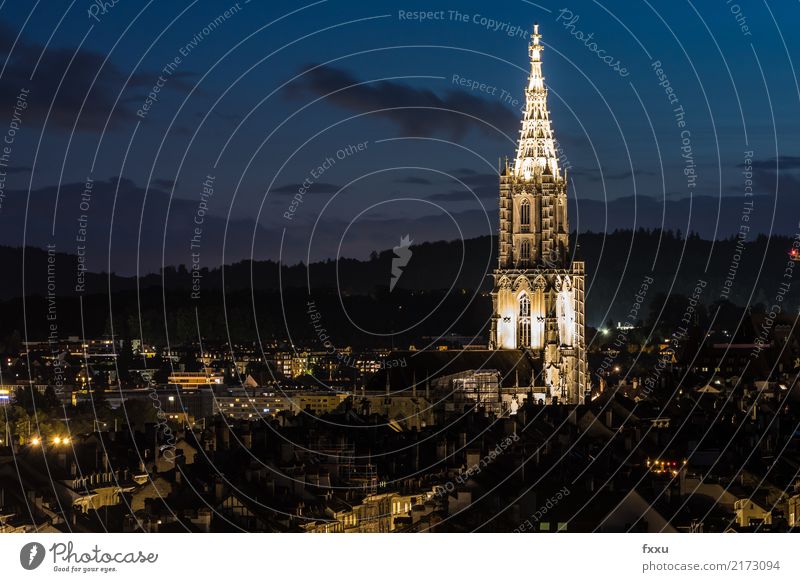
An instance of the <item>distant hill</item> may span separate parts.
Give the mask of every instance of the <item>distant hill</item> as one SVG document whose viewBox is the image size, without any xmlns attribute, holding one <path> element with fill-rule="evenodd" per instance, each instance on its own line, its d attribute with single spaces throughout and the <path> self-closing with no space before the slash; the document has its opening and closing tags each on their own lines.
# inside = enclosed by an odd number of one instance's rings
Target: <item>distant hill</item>
<svg viewBox="0 0 800 582">
<path fill-rule="evenodd" d="M 192 274 L 183 265 L 139 278 L 87 272 L 83 325 L 88 336 L 110 330 L 109 304 L 114 311 L 115 333 L 138 334 L 139 303 L 153 335 L 161 337 L 165 320 L 180 321 L 187 338 L 196 333 L 195 306 L 213 334 L 225 336 L 226 314 L 221 308 L 224 297 L 229 327 L 236 327 L 246 337 L 254 325 L 253 304 L 259 321 L 259 330 L 268 336 L 285 337 L 285 319 L 297 338 L 314 338 L 304 308 L 308 297 L 324 305 L 329 329 L 338 329 L 342 341 L 350 343 L 365 334 L 359 328 L 390 334 L 418 322 L 428 313 L 434 314 L 407 335 L 435 335 L 443 332 L 480 333 L 490 314 L 490 274 L 495 264 L 495 238 L 487 236 L 464 240 L 413 245 L 411 258 L 392 294 L 388 291 L 393 251 L 375 252 L 370 260 L 345 259 L 287 266 L 271 261 L 241 261 L 220 269 L 201 271 L 202 301 L 190 301 Z M 707 283 L 700 301 L 708 305 L 719 299 L 727 277 L 733 276 L 729 299 L 738 304 L 772 304 L 788 260 L 790 237 L 759 237 L 745 243 L 740 253 L 735 239 L 711 242 L 694 235 L 684 239 L 679 233 L 641 230 L 582 234 L 572 241 L 577 257 L 585 261 L 587 276 L 587 323 L 594 326 L 624 319 L 645 276 L 654 278 L 645 298 L 642 318 L 646 318 L 650 302 L 660 294 L 689 294 L 700 279 Z M 22 287 L 23 249 L 0 247 L 6 278 L 0 289 L 0 338 L 14 329 L 23 332 Z M 24 252 L 25 294 L 30 338 L 46 332 L 44 296 L 47 290 L 47 252 L 29 247 Z M 56 257 L 55 290 L 59 297 L 61 333 L 81 334 L 81 326 L 74 289 L 77 257 L 60 253 Z M 784 302 L 784 311 L 798 310 L 798 285 L 794 286 Z M 137 281 L 141 297 L 136 296 Z"/>
<path fill-rule="evenodd" d="M 290 223 L 280 218 L 289 196 L 278 192 L 263 215 L 226 218 L 228 208 L 219 197 L 203 220 L 201 263 L 211 268 L 248 258 L 260 260 L 282 257 L 284 261 L 319 260 L 337 256 L 367 258 L 371 250 L 391 249 L 407 233 L 416 242 L 491 236 L 497 229 L 497 177 L 481 174 L 480 202 L 464 202 L 457 191 L 434 199 L 444 210 L 415 218 L 390 215 L 365 217 L 349 228 L 349 220 L 333 216 L 317 224 L 314 212 L 300 213 Z M 190 241 L 196 226 L 193 222 L 199 201 L 175 197 L 156 187 L 146 189 L 129 180 L 96 180 L 86 226 L 86 261 L 91 271 L 109 270 L 127 276 L 156 272 L 164 265 L 177 265 L 191 261 Z M 679 198 L 643 195 L 601 199 L 569 197 L 570 228 L 580 233 L 611 233 L 617 230 L 659 229 L 697 233 L 706 241 L 734 236 L 742 223 L 743 196 L 739 193 L 726 192 L 721 196 L 707 195 Z M 76 254 L 83 183 L 66 183 L 58 187 L 48 186 L 31 191 L 7 190 L 0 216 L 0 245 L 43 247 L 54 243 L 59 251 Z M 754 204 L 748 223 L 751 233 L 769 233 L 790 236 L 798 231 L 800 200 L 793 182 L 786 179 L 778 196 L 768 181 L 759 182 L 762 193 L 747 199 Z M 412 184 L 401 193 L 424 197 Z M 28 205 L 43 212 L 27 212 Z"/>
</svg>

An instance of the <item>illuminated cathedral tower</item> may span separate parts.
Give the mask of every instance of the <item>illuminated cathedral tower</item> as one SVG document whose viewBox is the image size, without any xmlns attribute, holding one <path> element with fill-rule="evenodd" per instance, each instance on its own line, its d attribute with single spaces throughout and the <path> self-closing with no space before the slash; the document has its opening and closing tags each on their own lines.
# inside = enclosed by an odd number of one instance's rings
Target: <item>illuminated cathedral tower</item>
<svg viewBox="0 0 800 582">
<path fill-rule="evenodd" d="M 546 401 L 573 404 L 582 403 L 588 386 L 584 325 L 584 263 L 570 260 L 566 172 L 560 170 L 547 105 L 547 91 L 542 73 L 540 35 L 536 24 L 529 47 L 531 67 L 526 93 L 526 103 L 515 161 L 511 167 L 507 160 L 500 176 L 499 233 L 498 268 L 493 272 L 494 286 L 492 293 L 493 315 L 491 323 L 490 344 L 493 349 L 516 349 L 525 351 L 533 361 L 537 375 L 532 387 L 535 397 Z"/>
</svg>

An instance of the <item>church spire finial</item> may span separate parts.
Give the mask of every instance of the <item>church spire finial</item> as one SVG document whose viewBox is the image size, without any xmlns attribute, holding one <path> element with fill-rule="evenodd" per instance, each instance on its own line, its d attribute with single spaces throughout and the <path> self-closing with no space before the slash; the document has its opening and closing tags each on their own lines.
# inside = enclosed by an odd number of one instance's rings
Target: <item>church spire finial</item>
<svg viewBox="0 0 800 582">
<path fill-rule="evenodd" d="M 541 43 L 541 36 L 538 23 L 535 23 L 529 46 L 530 66 L 529 80 L 526 91 L 526 104 L 515 164 L 515 174 L 527 181 L 543 174 L 552 175 L 556 180 L 560 178 L 554 139 L 547 107 L 547 89 L 544 83 L 541 55 L 544 47 Z"/>
</svg>

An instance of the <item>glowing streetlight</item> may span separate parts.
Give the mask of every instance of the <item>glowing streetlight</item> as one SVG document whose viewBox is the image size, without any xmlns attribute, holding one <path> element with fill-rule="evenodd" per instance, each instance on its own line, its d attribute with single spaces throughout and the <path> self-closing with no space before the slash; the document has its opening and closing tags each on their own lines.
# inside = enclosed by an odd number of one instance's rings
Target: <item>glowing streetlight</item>
<svg viewBox="0 0 800 582">
<path fill-rule="evenodd" d="M 31 445 L 37 446 L 40 444 L 40 440 L 38 437 L 34 437 L 31 442 L 33 444 Z"/>
</svg>

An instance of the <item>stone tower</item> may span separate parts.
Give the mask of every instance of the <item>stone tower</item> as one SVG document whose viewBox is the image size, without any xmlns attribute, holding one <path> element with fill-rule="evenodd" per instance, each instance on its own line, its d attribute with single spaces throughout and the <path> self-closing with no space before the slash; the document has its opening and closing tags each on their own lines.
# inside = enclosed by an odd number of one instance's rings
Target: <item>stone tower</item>
<svg viewBox="0 0 800 582">
<path fill-rule="evenodd" d="M 582 404 L 588 385 L 585 343 L 584 304 L 584 263 L 570 259 L 567 208 L 567 178 L 560 168 L 547 107 L 547 91 L 542 73 L 540 34 L 535 24 L 529 47 L 531 67 L 526 93 L 526 103 L 516 157 L 512 167 L 507 161 L 501 171 L 500 182 L 498 268 L 493 271 L 494 287 L 492 292 L 493 310 L 490 335 L 491 349 L 521 349 L 533 360 L 537 375 L 532 388 L 535 398 L 569 404 Z"/>
</svg>

